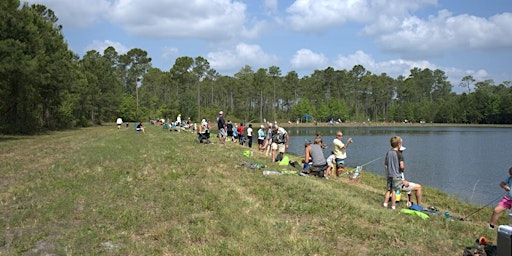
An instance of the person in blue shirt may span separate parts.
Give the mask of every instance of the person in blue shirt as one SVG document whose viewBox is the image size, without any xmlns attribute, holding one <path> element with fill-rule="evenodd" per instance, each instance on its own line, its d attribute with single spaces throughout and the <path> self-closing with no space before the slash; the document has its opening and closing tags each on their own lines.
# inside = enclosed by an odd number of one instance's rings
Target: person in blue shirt
<svg viewBox="0 0 512 256">
<path fill-rule="evenodd" d="M 509 170 L 509 176 L 507 176 L 504 180 L 500 182 L 500 187 L 506 191 L 508 192 L 503 196 L 503 198 L 502 199 L 495 208 L 491 217 L 490 224 L 489 222 L 489 227 L 490 229 L 494 229 L 494 228 L 497 223 L 500 213 L 507 209 L 511 209 L 512 207 L 512 193 L 511 189 L 512 185 L 512 166 Z"/>
</svg>

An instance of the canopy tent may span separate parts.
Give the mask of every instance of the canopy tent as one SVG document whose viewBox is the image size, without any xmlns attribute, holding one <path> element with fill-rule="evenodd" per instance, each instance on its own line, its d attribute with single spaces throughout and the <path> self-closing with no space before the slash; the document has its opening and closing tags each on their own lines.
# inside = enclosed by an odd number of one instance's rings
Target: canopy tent
<svg viewBox="0 0 512 256">
<path fill-rule="evenodd" d="M 301 123 L 303 118 L 305 123 L 306 122 L 307 123 L 309 119 L 310 119 L 314 118 L 310 115 L 306 114 L 307 115 L 303 115 L 301 119 Z"/>
</svg>

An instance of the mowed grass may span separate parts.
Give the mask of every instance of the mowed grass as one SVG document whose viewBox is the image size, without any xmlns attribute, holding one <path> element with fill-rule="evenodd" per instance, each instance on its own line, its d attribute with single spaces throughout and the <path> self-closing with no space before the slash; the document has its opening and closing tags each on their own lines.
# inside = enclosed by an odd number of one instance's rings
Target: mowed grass
<svg viewBox="0 0 512 256">
<path fill-rule="evenodd" d="M 280 170 L 284 168 L 270 162 L 269 158 L 257 152 L 249 159 L 242 154 L 247 148 L 231 143 L 220 146 L 212 135 L 213 145 L 197 144 L 196 135 L 187 132 L 173 133 L 154 126 L 146 127 L 146 134 L 136 134 L 132 127 L 119 130 L 113 125 L 47 134 L 32 137 L 0 136 L 0 231 L 0 254 L 5 255 L 454 255 L 460 255 L 465 247 L 472 245 L 475 239 L 483 235 L 495 242 L 497 232 L 486 229 L 486 224 L 492 211 L 491 207 L 478 211 L 480 207 L 465 204 L 441 192 L 428 188 L 424 192 L 425 206 L 433 205 L 442 211 L 449 210 L 451 214 L 463 217 L 473 214 L 467 221 L 455 221 L 436 215 L 427 220 L 401 213 L 402 204 L 394 211 L 382 208 L 384 179 L 365 172 L 358 183 L 348 182 L 346 177 L 326 180 L 295 175 L 262 175 L 262 171 L 238 166 L 245 161 L 267 164 L 267 170 Z M 501 223 L 506 222 L 506 216 L 502 216 Z"/>
</svg>

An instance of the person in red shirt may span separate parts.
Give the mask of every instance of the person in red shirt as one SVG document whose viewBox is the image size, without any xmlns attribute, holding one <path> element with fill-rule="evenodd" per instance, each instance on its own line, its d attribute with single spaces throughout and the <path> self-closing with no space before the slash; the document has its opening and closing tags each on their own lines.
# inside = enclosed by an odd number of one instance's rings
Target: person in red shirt
<svg viewBox="0 0 512 256">
<path fill-rule="evenodd" d="M 245 141 L 245 129 L 243 123 L 239 123 L 241 124 L 237 127 L 238 137 L 240 145 L 243 145 Z"/>
</svg>

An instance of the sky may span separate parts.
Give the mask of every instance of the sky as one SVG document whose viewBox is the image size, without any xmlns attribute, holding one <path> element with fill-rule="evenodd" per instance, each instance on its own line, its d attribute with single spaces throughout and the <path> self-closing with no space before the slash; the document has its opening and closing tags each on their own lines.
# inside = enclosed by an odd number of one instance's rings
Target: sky
<svg viewBox="0 0 512 256">
<path fill-rule="evenodd" d="M 459 86 L 462 77 L 470 75 L 478 82 L 491 79 L 497 84 L 512 80 L 512 2 L 508 0 L 172 0 L 20 0 L 32 4 L 42 4 L 53 10 L 63 28 L 62 32 L 71 50 L 81 57 L 89 50 L 96 50 L 101 53 L 109 46 L 113 46 L 120 55 L 136 47 L 147 51 L 153 66 L 163 71 L 169 71 L 177 58 L 185 56 L 194 58 L 200 56 L 206 59 L 219 74 L 231 76 L 248 64 L 254 71 L 272 66 L 279 67 L 283 76 L 292 71 L 298 72 L 299 77 L 311 75 L 316 70 L 323 70 L 329 67 L 339 70 L 351 70 L 354 65 L 361 65 L 374 74 L 385 73 L 391 77 L 407 76 L 414 67 L 444 70 L 453 86 L 452 91 L 459 93 L 468 89 Z"/>
</svg>

